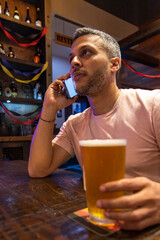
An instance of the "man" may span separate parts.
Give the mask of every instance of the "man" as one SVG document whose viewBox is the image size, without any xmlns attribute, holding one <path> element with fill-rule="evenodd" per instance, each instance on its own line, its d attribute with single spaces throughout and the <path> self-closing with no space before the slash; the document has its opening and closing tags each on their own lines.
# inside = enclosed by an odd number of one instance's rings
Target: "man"
<svg viewBox="0 0 160 240">
<path fill-rule="evenodd" d="M 115 199 L 100 199 L 97 203 L 98 207 L 105 209 L 105 215 L 116 220 L 119 225 L 124 229 L 131 230 L 139 230 L 155 224 L 160 223 L 160 169 L 159 165 L 160 159 L 160 115 L 159 110 L 160 94 L 159 90 L 150 91 L 129 89 L 118 89 L 116 82 L 116 74 L 120 67 L 121 56 L 119 47 L 116 41 L 109 35 L 99 31 L 87 28 L 81 28 L 76 31 L 73 42 L 69 58 L 71 66 L 70 73 L 60 77 L 49 86 L 46 92 L 41 117 L 33 138 L 30 153 L 28 170 L 31 177 L 43 177 L 49 174 L 75 154 L 81 166 L 82 166 L 78 141 L 88 139 L 100 139 L 123 138 L 127 139 L 126 168 L 126 178 L 118 181 L 104 184 L 99 189 L 104 192 L 119 190 L 130 191 L 132 194 Z M 70 117 L 63 125 L 59 134 L 51 143 L 54 123 L 57 111 L 66 107 L 76 101 L 77 96 L 72 99 L 67 99 L 65 94 L 63 81 L 71 76 L 78 94 L 87 96 L 90 106 L 87 110 Z M 111 211 L 116 208 L 128 209 L 120 212 Z"/>
</svg>

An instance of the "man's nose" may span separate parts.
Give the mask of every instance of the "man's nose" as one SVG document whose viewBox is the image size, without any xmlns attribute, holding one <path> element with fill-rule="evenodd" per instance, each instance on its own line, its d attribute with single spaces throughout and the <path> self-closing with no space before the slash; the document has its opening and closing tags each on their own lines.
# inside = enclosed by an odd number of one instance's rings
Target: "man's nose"
<svg viewBox="0 0 160 240">
<path fill-rule="evenodd" d="M 77 56 L 73 56 L 75 57 L 73 58 L 71 64 L 72 68 L 74 68 L 78 66 L 81 66 L 81 63 Z"/>
</svg>

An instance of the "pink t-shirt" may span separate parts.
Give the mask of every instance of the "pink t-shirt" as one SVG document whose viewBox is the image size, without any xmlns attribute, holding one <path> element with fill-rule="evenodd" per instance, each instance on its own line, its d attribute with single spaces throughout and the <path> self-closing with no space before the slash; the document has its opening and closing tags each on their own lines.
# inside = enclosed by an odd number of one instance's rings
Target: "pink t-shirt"
<svg viewBox="0 0 160 240">
<path fill-rule="evenodd" d="M 82 166 L 82 161 L 80 155 L 79 140 L 96 139 L 127 139 L 126 162 L 126 177 L 144 176 L 160 183 L 160 90 L 152 90 L 154 91 L 135 89 L 122 89 L 120 95 L 111 111 L 105 114 L 96 116 L 93 114 L 91 108 L 86 109 L 83 113 L 79 113 L 75 115 L 71 115 L 63 125 L 59 133 L 53 141 L 67 151 L 72 157 L 75 154 L 80 165 Z"/>
</svg>

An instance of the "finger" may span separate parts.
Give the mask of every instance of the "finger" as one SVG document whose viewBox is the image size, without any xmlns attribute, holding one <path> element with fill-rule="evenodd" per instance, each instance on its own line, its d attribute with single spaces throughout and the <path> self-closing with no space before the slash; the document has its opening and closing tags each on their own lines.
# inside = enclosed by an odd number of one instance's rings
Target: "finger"
<svg viewBox="0 0 160 240">
<path fill-rule="evenodd" d="M 67 98 L 68 104 L 69 105 L 73 103 L 77 100 L 78 96 L 77 94 L 74 98 Z"/>
<path fill-rule="evenodd" d="M 62 80 L 58 80 L 58 79 L 54 81 L 51 85 L 52 86 L 60 86 L 58 85 L 63 86 L 64 86 L 64 84 Z"/>
<path fill-rule="evenodd" d="M 55 80 L 51 85 L 52 88 L 59 93 L 61 93 L 64 86 L 64 83 L 60 80 Z"/>
<path fill-rule="evenodd" d="M 149 199 L 145 197 L 145 193 L 144 195 L 145 190 L 143 190 L 140 192 L 129 195 L 124 196 L 115 198 L 113 199 L 101 199 L 97 201 L 97 207 L 104 209 L 116 209 L 116 208 L 120 209 L 124 209 L 135 208 L 139 207 L 143 205 L 147 205 L 149 203 Z"/>
<path fill-rule="evenodd" d="M 116 181 L 105 183 L 100 186 L 100 191 L 105 192 L 122 191 L 120 190 L 127 191 L 137 191 L 143 188 L 147 185 L 148 185 L 150 180 L 146 179 L 148 178 L 140 177 L 136 177 L 138 178 L 128 179 L 123 179 Z"/>
<path fill-rule="evenodd" d="M 118 221 L 117 224 L 119 227 L 125 230 L 143 230 L 144 228 L 148 228 L 146 227 L 152 226 L 158 223 L 158 222 L 157 218 L 145 218 L 147 219 L 143 219 L 142 221 L 130 221 L 126 222 L 128 221 L 124 222 Z"/>
<path fill-rule="evenodd" d="M 156 209 L 154 208 L 137 208 L 139 209 L 124 211 L 109 211 L 105 210 L 104 213 L 105 216 L 112 219 L 117 220 L 122 220 L 128 222 L 136 222 L 141 221 L 147 218 L 149 218 L 155 215 L 156 213 Z"/>
<path fill-rule="evenodd" d="M 77 94 L 76 96 L 72 98 L 73 102 L 75 102 L 78 98 L 79 96 Z"/>
<path fill-rule="evenodd" d="M 57 78 L 59 80 L 66 80 L 70 77 L 70 73 L 65 74 L 67 75 L 63 75 Z"/>
</svg>

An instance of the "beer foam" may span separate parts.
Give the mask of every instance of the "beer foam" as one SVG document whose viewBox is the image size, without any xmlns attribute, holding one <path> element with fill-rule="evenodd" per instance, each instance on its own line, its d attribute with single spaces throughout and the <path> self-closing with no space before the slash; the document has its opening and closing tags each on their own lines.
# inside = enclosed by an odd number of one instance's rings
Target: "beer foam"
<svg viewBox="0 0 160 240">
<path fill-rule="evenodd" d="M 86 146 L 91 147 L 96 146 L 100 147 L 103 146 L 101 147 L 106 146 L 126 146 L 127 140 L 125 139 L 96 139 L 92 140 L 80 140 L 79 142 L 80 146 Z"/>
</svg>

